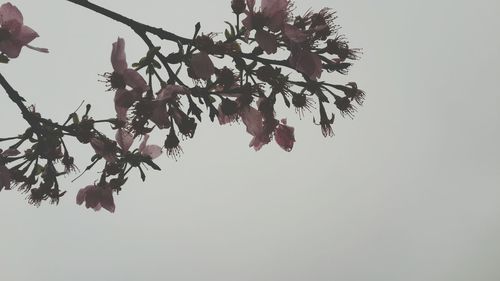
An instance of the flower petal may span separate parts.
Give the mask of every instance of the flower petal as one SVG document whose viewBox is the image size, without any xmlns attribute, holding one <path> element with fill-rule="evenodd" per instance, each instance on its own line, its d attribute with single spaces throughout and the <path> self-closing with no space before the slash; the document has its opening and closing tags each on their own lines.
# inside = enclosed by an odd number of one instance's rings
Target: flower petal
<svg viewBox="0 0 500 281">
<path fill-rule="evenodd" d="M 22 25 L 23 21 L 23 17 L 21 13 L 17 8 L 17 7 L 8 2 L 0 6 L 0 24 L 4 25 L 4 23 L 13 21 L 18 23 L 18 24 Z"/>
<path fill-rule="evenodd" d="M 257 32 L 256 30 L 255 38 L 260 47 L 268 54 L 272 54 L 276 53 L 278 45 L 277 41 L 276 36 L 266 31 L 262 30 L 258 30 Z"/>
<path fill-rule="evenodd" d="M 121 73 L 127 69 L 126 55 L 125 52 L 124 47 L 125 49 L 125 43 L 123 38 L 118 38 L 116 42 L 112 44 L 111 62 L 114 70 L 119 73 Z"/>
<path fill-rule="evenodd" d="M 215 71 L 213 63 L 207 53 L 203 51 L 200 52 L 192 55 L 191 60 L 191 66 L 193 71 L 197 78 L 207 80 L 213 75 Z"/>
<path fill-rule="evenodd" d="M 118 144 L 123 150 L 124 151 L 129 151 L 129 149 L 133 142 L 134 138 L 134 136 L 129 132 L 123 129 L 118 129 L 116 133 L 115 138 Z"/>
<path fill-rule="evenodd" d="M 101 207 L 107 210 L 112 213 L 114 213 L 115 209 L 115 207 L 113 195 L 113 190 L 108 186 L 101 190 L 101 194 L 100 203 Z"/>
<path fill-rule="evenodd" d="M 156 145 L 146 145 L 144 149 L 143 149 L 141 153 L 146 156 L 148 156 L 154 159 L 156 158 L 162 154 L 162 149 L 160 146 Z"/>
<path fill-rule="evenodd" d="M 261 113 L 256 109 L 252 107 L 249 106 L 241 111 L 240 115 L 243 122 L 246 126 L 246 131 L 250 134 L 254 136 L 260 135 L 263 131 L 263 122 Z"/>
<path fill-rule="evenodd" d="M 148 88 L 148 86 L 145 80 L 136 70 L 130 69 L 125 69 L 123 72 L 123 77 L 126 84 L 131 87 L 135 90 L 140 93 L 144 93 Z"/>
<path fill-rule="evenodd" d="M 27 26 L 22 26 L 19 33 L 17 34 L 16 39 L 20 45 L 25 45 L 29 43 L 36 38 L 39 37 L 38 33 L 34 31 L 34 30 Z"/>
<path fill-rule="evenodd" d="M 294 52 L 293 50 L 289 59 L 290 64 L 298 71 L 310 77 L 310 79 L 315 80 L 321 76 L 322 70 L 322 63 L 320 58 L 318 55 L 305 50 L 295 50 Z"/>
<path fill-rule="evenodd" d="M 85 200 L 87 191 L 92 187 L 94 186 L 92 185 L 88 185 L 90 186 L 86 186 L 86 187 L 79 190 L 76 197 L 76 203 L 79 205 L 83 204 L 83 203 Z"/>
<path fill-rule="evenodd" d="M 286 125 L 286 119 L 284 119 L 283 121 L 282 119 L 282 124 L 279 124 L 276 128 L 274 132 L 275 134 L 275 140 L 281 148 L 288 152 L 292 150 L 295 141 L 294 134 L 294 128 Z"/>
<path fill-rule="evenodd" d="M 283 31 L 286 37 L 290 40 L 296 43 L 300 43 L 305 41 L 307 38 L 307 34 L 298 28 L 294 26 L 289 24 L 285 24 L 283 28 Z"/>
<path fill-rule="evenodd" d="M 19 55 L 21 51 L 22 47 L 22 45 L 14 41 L 10 40 L 5 40 L 1 42 L 0 43 L 0 51 L 4 53 L 10 58 L 17 58 Z"/>
</svg>

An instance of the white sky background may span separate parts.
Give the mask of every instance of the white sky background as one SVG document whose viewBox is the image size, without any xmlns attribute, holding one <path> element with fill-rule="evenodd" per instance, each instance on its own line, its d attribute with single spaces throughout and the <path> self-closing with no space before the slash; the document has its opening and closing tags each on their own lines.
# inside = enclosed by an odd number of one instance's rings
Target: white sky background
<svg viewBox="0 0 500 281">
<path fill-rule="evenodd" d="M 367 100 L 353 120 L 337 117 L 334 138 L 325 140 L 310 116 L 299 120 L 292 110 L 280 111 L 296 129 L 297 142 L 292 153 L 286 153 L 273 143 L 256 152 L 247 147 L 250 138 L 242 125 L 224 127 L 206 122 L 198 128 L 194 139 L 183 143 L 184 154 L 177 163 L 164 155 L 159 162 L 163 172 L 149 171 L 146 184 L 142 184 L 138 176 L 131 178 L 121 194 L 115 197 L 117 213 L 95 212 L 76 205 L 74 200 L 77 190 L 98 178 L 94 170 L 71 184 L 71 176 L 63 183 L 68 193 L 57 207 L 46 204 L 39 208 L 29 206 L 22 195 L 15 191 L 0 192 L 0 280 L 201 280 L 234 281 L 294 280 L 479 281 L 500 280 L 500 148 L 500 98 L 497 82 L 500 76 L 500 40 L 498 36 L 500 5 L 498 1 L 318 1 L 297 2 L 297 12 L 329 6 L 338 11 L 340 23 L 352 46 L 364 48 L 364 54 L 346 77 L 328 75 L 321 77 L 340 82 L 356 81 L 367 93 Z M 97 74 L 112 70 L 109 60 L 111 45 L 118 35 L 125 38 L 129 64 L 141 57 L 146 51 L 143 41 L 122 25 L 65 1 L 13 0 L 24 14 L 26 23 L 42 35 L 32 44 L 51 49 L 49 56 L 24 49 L 20 58 L 0 67 L 0 71 L 23 96 L 49 117 L 62 122 L 84 99 L 93 105 L 93 114 L 103 118 L 113 114 L 112 96 L 98 80 Z M 233 20 L 228 1 L 143 1 L 95 0 L 99 4 L 134 18 L 189 37 L 197 20 L 202 23 L 202 31 L 222 31 L 225 27 L 223 20 Z M 2 137 L 21 132 L 27 125 L 4 94 L 0 94 Z M 82 170 L 88 163 L 91 150 L 76 143 L 73 148 Z M 153 137 L 160 144 L 163 135 Z"/>
</svg>

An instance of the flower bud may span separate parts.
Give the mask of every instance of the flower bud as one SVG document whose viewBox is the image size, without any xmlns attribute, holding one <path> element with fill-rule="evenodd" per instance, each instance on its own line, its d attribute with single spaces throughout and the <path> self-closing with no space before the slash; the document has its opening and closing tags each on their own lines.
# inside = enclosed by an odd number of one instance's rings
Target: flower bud
<svg viewBox="0 0 500 281">
<path fill-rule="evenodd" d="M 238 15 L 244 12 L 246 5 L 244 0 L 232 0 L 231 3 L 231 7 L 234 13 Z"/>
</svg>

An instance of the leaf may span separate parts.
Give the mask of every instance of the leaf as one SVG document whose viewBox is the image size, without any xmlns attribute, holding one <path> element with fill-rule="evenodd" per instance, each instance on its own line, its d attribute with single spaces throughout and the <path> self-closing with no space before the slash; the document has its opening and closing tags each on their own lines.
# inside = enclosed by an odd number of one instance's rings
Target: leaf
<svg viewBox="0 0 500 281">
<path fill-rule="evenodd" d="M 4 54 L 0 54 L 0 63 L 4 63 L 6 64 L 8 63 L 10 59 Z"/>
<path fill-rule="evenodd" d="M 284 93 L 283 95 L 282 93 L 282 96 L 287 107 L 290 108 L 290 102 Z"/>
<path fill-rule="evenodd" d="M 144 172 L 140 166 L 138 167 L 140 172 L 140 176 L 143 182 L 145 181 L 146 177 L 146 176 Z"/>
<path fill-rule="evenodd" d="M 45 168 L 39 164 L 36 164 L 36 165 L 33 170 L 35 176 L 39 175 L 40 174 L 44 171 Z"/>
<path fill-rule="evenodd" d="M 158 165 L 153 162 L 152 159 L 149 158 L 143 162 L 149 165 L 149 166 L 155 170 L 156 170 L 160 171 L 161 169 Z"/>
</svg>

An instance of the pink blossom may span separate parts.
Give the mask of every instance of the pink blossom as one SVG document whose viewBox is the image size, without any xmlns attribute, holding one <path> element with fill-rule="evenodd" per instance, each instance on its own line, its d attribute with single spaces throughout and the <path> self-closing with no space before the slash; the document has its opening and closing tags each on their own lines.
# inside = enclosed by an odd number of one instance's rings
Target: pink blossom
<svg viewBox="0 0 500 281">
<path fill-rule="evenodd" d="M 116 143 L 106 139 L 107 140 L 103 140 L 93 137 L 90 141 L 91 145 L 97 154 L 103 157 L 106 161 L 111 162 L 115 162 L 117 158 L 116 155 Z"/>
<path fill-rule="evenodd" d="M 32 41 L 39 36 L 33 29 L 23 24 L 23 17 L 21 13 L 17 8 L 17 7 L 8 2 L 0 6 L 0 51 L 11 58 L 17 58 L 19 55 L 23 46 L 42 52 L 48 53 L 48 49 L 35 47 L 27 45 Z"/>
<path fill-rule="evenodd" d="M 315 80 L 321 77 L 322 69 L 322 64 L 321 59 L 318 55 L 307 50 L 299 49 L 292 49 L 291 56 L 290 54 L 289 61 L 290 65 L 298 71 L 308 76 L 311 80 Z"/>
<path fill-rule="evenodd" d="M 282 119 L 280 124 L 277 126 L 274 132 L 275 138 L 276 143 L 282 148 L 289 153 L 292 149 L 295 141 L 294 134 L 294 128 L 289 126 L 287 126 L 287 122 L 286 119 Z"/>
<path fill-rule="evenodd" d="M 133 89 L 131 90 L 120 89 L 117 89 L 116 94 L 115 92 L 114 102 L 115 110 L 117 114 L 117 117 L 119 120 L 126 121 L 127 112 L 130 107 L 137 101 L 141 98 L 142 95 L 143 94 Z"/>
<path fill-rule="evenodd" d="M 141 143 L 139 147 L 139 153 L 144 156 L 148 156 L 152 159 L 154 159 L 161 155 L 162 153 L 162 149 L 160 146 L 156 145 L 147 145 L 147 142 L 149 138 L 149 135 L 145 134 L 147 135 L 144 135 L 143 140 Z"/>
<path fill-rule="evenodd" d="M 261 7 L 262 12 L 269 20 L 268 26 L 270 30 L 275 31 L 279 31 L 287 19 L 288 13 L 289 0 L 262 0 Z"/>
<path fill-rule="evenodd" d="M 85 201 L 85 208 L 92 208 L 93 210 L 98 211 L 102 208 L 107 210 L 112 213 L 115 211 L 115 206 L 113 196 L 113 191 L 109 184 L 104 185 L 106 186 L 89 185 L 84 188 L 80 189 L 77 195 L 76 200 L 76 204 L 81 205 Z"/>
<path fill-rule="evenodd" d="M 243 122 L 246 126 L 246 130 L 249 134 L 253 136 L 249 146 L 254 148 L 256 151 L 261 150 L 262 146 L 270 142 L 270 138 L 268 134 L 265 133 L 263 118 L 261 112 L 254 108 L 249 106 L 240 111 L 240 115 Z"/>
<path fill-rule="evenodd" d="M 191 60 L 191 67 L 196 77 L 201 79 L 208 80 L 215 72 L 215 68 L 208 54 L 204 51 L 200 51 L 200 52 L 192 55 Z"/>
<path fill-rule="evenodd" d="M 167 85 L 162 87 L 158 93 L 156 93 L 157 97 L 155 98 L 158 100 L 164 100 L 167 102 L 173 102 L 177 100 L 179 94 L 183 95 L 188 94 L 189 94 L 189 89 L 184 86 L 167 84 Z"/>
<path fill-rule="evenodd" d="M 116 89 L 114 100 L 116 113 L 119 120 L 125 121 L 128 109 L 137 101 L 148 88 L 146 81 L 144 79 L 136 70 L 129 68 L 126 60 L 125 47 L 125 43 L 123 38 L 118 38 L 116 42 L 112 44 L 111 61 L 114 70 L 113 73 L 107 73 L 106 76 L 111 89 Z M 127 86 L 133 89 L 127 89 Z"/>
<path fill-rule="evenodd" d="M 144 79 L 136 70 L 129 68 L 126 60 L 125 47 L 125 43 L 123 38 L 118 38 L 116 42 L 112 44 L 111 62 L 113 67 L 114 71 L 109 78 L 112 88 L 117 89 L 124 88 L 128 86 L 136 90 L 141 93 L 145 92 L 148 88 L 146 81 Z"/>
<path fill-rule="evenodd" d="M 278 45 L 277 39 L 276 35 L 272 34 L 269 32 L 262 30 L 257 30 L 255 35 L 255 39 L 260 47 L 268 54 L 272 54 L 276 53 Z"/>
<path fill-rule="evenodd" d="M 300 43 L 304 42 L 307 38 L 307 34 L 303 31 L 296 27 L 290 24 L 285 24 L 283 27 L 283 32 L 286 37 L 291 41 L 295 43 Z"/>
</svg>

